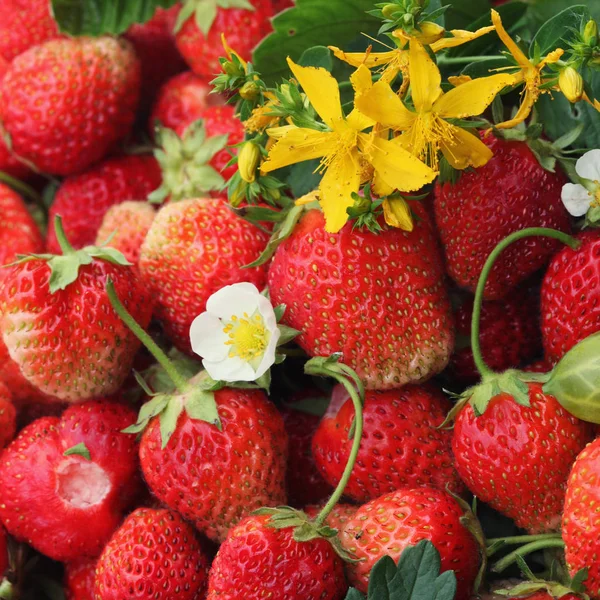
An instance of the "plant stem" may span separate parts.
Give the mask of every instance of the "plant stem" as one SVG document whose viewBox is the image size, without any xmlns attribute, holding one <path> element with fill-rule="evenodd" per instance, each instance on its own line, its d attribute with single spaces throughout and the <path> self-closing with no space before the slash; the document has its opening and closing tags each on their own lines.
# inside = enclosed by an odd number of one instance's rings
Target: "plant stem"
<svg viewBox="0 0 600 600">
<path fill-rule="evenodd" d="M 113 308 L 118 315 L 131 331 L 144 345 L 163 368 L 180 392 L 185 392 L 188 386 L 186 378 L 182 376 L 163 351 L 135 320 L 121 302 L 117 295 L 112 281 L 108 279 L 106 285 L 106 292 Z"/>
<path fill-rule="evenodd" d="M 32 201 L 37 205 L 41 207 L 45 210 L 46 208 L 42 198 L 38 192 L 30 186 L 16 178 L 11 176 L 0 170 L 0 181 L 5 183 L 19 193 Z"/>
<path fill-rule="evenodd" d="M 522 557 L 535 551 L 550 548 L 564 548 L 564 540 L 560 539 L 553 539 L 539 540 L 523 546 L 512 552 L 501 559 L 493 566 L 492 570 L 495 572 L 500 573 L 517 561 L 518 557 Z"/>
<path fill-rule="evenodd" d="M 547 228 L 534 227 L 524 229 L 513 233 L 502 240 L 489 255 L 485 263 L 479 278 L 475 294 L 472 319 L 471 324 L 471 344 L 474 362 L 483 380 L 494 373 L 485 363 L 482 356 L 479 340 L 480 318 L 484 291 L 486 282 L 498 256 L 511 244 L 526 237 L 541 236 L 553 238 L 558 240 L 575 250 L 580 244 L 578 240 L 567 234 L 553 229 Z"/>
<path fill-rule="evenodd" d="M 486 544 L 489 545 L 500 542 L 503 542 L 508 545 L 513 544 L 517 544 L 528 543 L 536 541 L 554 539 L 560 539 L 561 535 L 558 533 L 551 533 L 549 534 L 529 535 L 517 536 L 501 538 L 490 538 L 486 540 Z"/>
<path fill-rule="evenodd" d="M 506 58 L 502 55 L 482 56 L 481 55 L 477 56 L 452 57 L 448 57 L 441 55 L 437 57 L 437 64 L 441 66 L 447 65 L 458 64 L 467 64 L 473 62 L 482 62 L 486 60 L 493 59 L 499 59 Z"/>
<path fill-rule="evenodd" d="M 62 224 L 62 219 L 60 215 L 56 215 L 54 220 L 55 232 L 57 240 L 62 251 L 63 255 L 71 254 L 75 252 L 74 248 L 72 246 L 68 240 L 64 231 Z"/>
</svg>

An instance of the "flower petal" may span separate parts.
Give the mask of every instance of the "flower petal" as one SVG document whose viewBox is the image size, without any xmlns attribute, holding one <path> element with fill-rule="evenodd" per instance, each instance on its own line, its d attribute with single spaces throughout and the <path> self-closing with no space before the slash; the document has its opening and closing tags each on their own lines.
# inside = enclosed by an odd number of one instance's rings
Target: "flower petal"
<svg viewBox="0 0 600 600">
<path fill-rule="evenodd" d="M 414 224 L 410 208 L 404 198 L 400 197 L 389 197 L 384 199 L 383 204 L 382 203 L 385 222 L 389 225 L 409 232 L 413 230 Z"/>
<path fill-rule="evenodd" d="M 351 112 L 347 117 L 347 122 L 350 127 L 356 131 L 361 131 L 375 125 L 375 121 L 369 117 L 365 115 L 355 108 Z"/>
<path fill-rule="evenodd" d="M 331 129 L 335 129 L 337 124 L 343 119 L 338 82 L 326 69 L 313 67 L 303 67 L 295 63 L 288 57 L 287 62 L 295 77 L 300 84 L 315 110 L 323 120 Z"/>
<path fill-rule="evenodd" d="M 364 114 L 385 127 L 391 127 L 395 129 L 402 130 L 408 129 L 412 124 L 416 118 L 415 114 L 406 108 L 398 96 L 386 82 L 378 81 L 371 88 L 355 98 L 355 106 Z"/>
<path fill-rule="evenodd" d="M 371 73 L 364 65 L 361 65 L 351 74 L 350 79 L 351 83 L 354 90 L 355 96 L 359 96 L 369 90 L 373 85 Z"/>
<path fill-rule="evenodd" d="M 327 169 L 320 183 L 320 204 L 325 216 L 325 230 L 329 233 L 337 233 L 348 220 L 347 208 L 353 205 L 352 193 L 357 193 L 359 189 L 361 168 L 357 149 L 341 154 L 335 157 Z"/>
<path fill-rule="evenodd" d="M 257 301 L 257 307 L 259 312 L 263 319 L 265 325 L 267 329 L 272 335 L 278 331 L 277 320 L 274 310 L 270 300 L 263 295 L 259 295 Z"/>
<path fill-rule="evenodd" d="M 515 116 L 509 120 L 495 125 L 495 128 L 500 129 L 509 129 L 525 121 L 531 112 L 539 94 L 534 93 L 528 88 L 526 88 L 522 97 L 521 104 Z"/>
<path fill-rule="evenodd" d="M 524 68 L 529 68 L 531 64 L 527 56 L 522 51 L 506 31 L 502 23 L 502 20 L 499 14 L 496 10 L 492 9 L 491 12 L 491 19 L 499 37 L 519 65 Z"/>
<path fill-rule="evenodd" d="M 334 46 L 327 47 L 333 52 L 335 57 L 353 66 L 358 67 L 362 65 L 370 69 L 385 64 L 392 62 L 396 57 L 399 50 L 393 50 L 386 52 L 378 53 L 368 52 L 370 53 L 363 52 L 351 53 L 345 52 Z"/>
<path fill-rule="evenodd" d="M 227 334 L 223 331 L 224 327 L 220 319 L 214 315 L 208 312 L 204 312 L 195 318 L 190 327 L 190 339 L 192 350 L 198 355 L 212 361 L 219 361 L 224 359 L 228 356 L 230 348 L 225 343 L 229 338 Z"/>
<path fill-rule="evenodd" d="M 492 24 L 492 26 L 483 27 L 473 32 L 465 30 L 457 30 L 459 29 L 450 30 L 452 37 L 443 38 L 429 45 L 435 54 L 441 50 L 456 47 L 473 40 L 494 30 L 495 28 Z"/>
<path fill-rule="evenodd" d="M 588 210 L 593 199 L 591 194 L 586 188 L 579 184 L 568 183 L 563 185 L 561 195 L 561 199 L 566 209 L 572 216 L 579 217 L 585 215 Z"/>
<path fill-rule="evenodd" d="M 588 179 L 592 181 L 600 181 L 600 149 L 594 149 L 587 152 L 577 160 L 576 167 L 576 171 L 579 176 L 585 179 Z"/>
<path fill-rule="evenodd" d="M 242 282 L 223 287 L 212 295 L 207 302 L 207 311 L 216 316 L 230 322 L 232 315 L 242 315 L 245 311 L 249 316 L 256 311 L 260 294 L 258 290 L 252 283 Z"/>
<path fill-rule="evenodd" d="M 269 342 L 265 350 L 261 361 L 256 370 L 255 377 L 258 378 L 262 376 L 275 362 L 277 344 L 279 340 L 281 333 L 277 328 L 271 335 Z"/>
<path fill-rule="evenodd" d="M 475 167 L 480 167 L 484 165 L 492 158 L 493 154 L 491 150 L 482 142 L 478 136 L 458 127 L 453 127 L 453 139 L 451 143 L 446 140 L 441 142 L 441 148 L 442 152 L 452 167 L 459 170 L 463 170 L 470 166 Z"/>
<path fill-rule="evenodd" d="M 256 373 L 250 364 L 239 357 L 235 356 L 221 361 L 212 361 L 205 359 L 202 362 L 203 366 L 209 375 L 214 379 L 228 382 L 241 381 L 254 381 L 256 378 Z"/>
<path fill-rule="evenodd" d="M 461 84 L 444 94 L 434 103 L 433 110 L 443 118 L 462 118 L 481 115 L 502 89 L 512 84 L 514 78 L 508 74 L 496 74 L 491 76 L 478 78 Z"/>
<path fill-rule="evenodd" d="M 410 80 L 413 101 L 417 112 L 428 111 L 432 106 L 442 92 L 441 87 L 441 77 L 439 69 L 432 60 L 422 44 L 413 38 L 410 42 L 410 60 L 409 64 Z"/>
</svg>

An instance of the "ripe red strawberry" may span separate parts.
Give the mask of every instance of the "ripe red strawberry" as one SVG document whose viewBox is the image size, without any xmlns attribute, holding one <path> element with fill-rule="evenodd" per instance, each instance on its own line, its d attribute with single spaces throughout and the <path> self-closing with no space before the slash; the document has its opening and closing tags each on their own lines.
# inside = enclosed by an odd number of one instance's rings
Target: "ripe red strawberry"
<svg viewBox="0 0 600 600">
<path fill-rule="evenodd" d="M 244 281 L 252 283 L 262 290 L 266 282 L 266 266 L 247 269 L 242 268 L 259 257 L 267 242 L 267 235 L 254 226 L 234 214 L 223 199 L 196 198 L 168 204 L 159 210 L 142 247 L 139 264 L 142 280 L 157 300 L 156 315 L 162 322 L 171 341 L 182 351 L 190 352 L 189 329 L 194 318 L 205 310 L 207 300 L 216 291 L 227 285 Z"/>
<path fill-rule="evenodd" d="M 53 253 L 61 253 L 54 229 L 54 217 L 59 214 L 63 219 L 63 226 L 71 244 L 77 249 L 94 243 L 105 213 L 111 207 L 127 200 L 145 200 L 150 193 L 161 185 L 160 167 L 153 156 L 145 155 L 131 155 L 106 160 L 84 173 L 65 179 L 57 192 L 49 213 L 49 227 L 47 245 L 48 250 Z"/>
<path fill-rule="evenodd" d="M 133 266 L 138 264 L 142 244 L 151 226 L 156 214 L 155 210 L 150 204 L 136 201 L 127 201 L 110 207 L 104 216 L 95 241 L 96 245 L 102 244 L 115 232 L 110 241 L 110 246 L 120 251 Z"/>
<path fill-rule="evenodd" d="M 177 513 L 164 509 L 139 508 L 129 515 L 107 544 L 97 563 L 93 599 L 98 600 L 121 600 L 125 598 L 146 598 L 156 600 L 196 600 L 204 597 L 207 575 L 207 560 L 193 529 Z"/>
<path fill-rule="evenodd" d="M 451 354 L 454 340 L 452 316 L 443 278 L 443 269 L 432 227 L 425 211 L 419 203 L 413 203 L 413 209 L 418 216 L 413 233 L 390 227 L 377 235 L 366 230 L 353 231 L 350 222 L 337 234 L 325 233 L 323 213 L 315 210 L 305 214 L 290 237 L 277 248 L 269 272 L 269 288 L 274 305 L 285 304 L 287 309 L 283 319 L 285 324 L 303 332 L 296 340 L 310 356 L 328 356 L 336 352 L 342 352 L 342 361 L 352 367 L 370 389 L 386 389 L 423 381 L 444 369 Z"/>
<path fill-rule="evenodd" d="M 340 535 L 343 547 L 360 561 L 346 564 L 346 571 L 351 584 L 366 594 L 371 570 L 377 561 L 385 555 L 390 555 L 396 562 L 404 549 L 424 539 L 431 541 L 441 555 L 441 571 L 454 570 L 457 581 L 456 600 L 465 600 L 471 596 L 481 562 L 481 548 L 476 538 L 463 521 L 465 511 L 458 502 L 446 492 L 431 488 L 404 489 L 382 496 L 360 507 L 353 518 L 346 524 Z"/>
<path fill-rule="evenodd" d="M 528 290 L 520 289 L 500 301 L 483 301 L 480 319 L 480 331 L 479 340 L 484 361 L 492 370 L 500 372 L 512 367 L 518 367 L 528 362 L 541 351 L 541 337 L 539 327 L 539 302 L 537 296 Z M 472 384 L 478 382 L 480 377 L 474 363 L 470 342 L 466 342 L 462 347 L 456 349 L 451 359 L 450 368 L 453 376 L 463 384 Z M 471 321 L 473 310 L 473 302 L 470 298 L 455 311 L 456 332 L 459 339 L 471 340 Z"/>
<path fill-rule="evenodd" d="M 135 438 L 121 432 L 135 417 L 133 411 L 124 405 L 103 401 L 90 401 L 67 409 L 61 418 L 47 417 L 40 419 L 23 429 L 18 436 L 2 453 L 0 463 L 0 485 L 3 491 L 3 499 L 0 505 L 0 519 L 12 536 L 31 545 L 39 551 L 56 560 L 68 561 L 97 555 L 121 520 L 123 513 L 130 505 L 139 489 L 138 464 Z M 70 448 L 79 453 L 64 455 Z"/>
<path fill-rule="evenodd" d="M 561 200 L 561 189 L 566 180 L 562 173 L 551 173 L 542 168 L 526 143 L 519 141 L 508 141 L 489 135 L 482 138 L 495 155 L 485 166 L 468 173 L 462 173 L 457 183 L 436 184 L 435 217 L 446 257 L 447 271 L 457 284 L 474 292 L 485 260 L 499 242 L 513 232 L 530 227 L 547 227 L 570 232 L 570 218 Z M 515 243 L 505 250 L 495 264 L 487 281 L 485 292 L 485 299 L 501 299 L 519 283 L 543 266 L 560 245 L 557 241 L 541 237 L 531 237 Z"/>
<path fill-rule="evenodd" d="M 222 8 L 217 2 L 217 11 L 214 20 L 197 22 L 202 18 L 202 0 L 184 0 L 175 30 L 175 38 L 178 49 L 193 71 L 206 79 L 211 79 L 221 72 L 219 59 L 223 54 L 221 35 L 225 35 L 228 43 L 245 61 L 250 59 L 252 50 L 272 29 L 269 19 L 275 14 L 271 0 L 233 0 L 228 2 L 229 6 L 253 4 L 254 11 L 243 8 Z M 179 21 L 187 16 L 179 28 Z"/>
<path fill-rule="evenodd" d="M 401 389 L 378 392 L 372 391 L 366 393 L 364 408 L 364 430 L 356 463 L 344 493 L 354 501 L 365 502 L 400 488 L 434 487 L 459 493 L 464 489 L 455 469 L 451 448 L 451 431 L 437 428 L 442 424 L 450 406 L 445 397 L 432 386 L 408 386 Z M 334 487 L 338 484 L 348 461 L 352 444 L 349 434 L 355 414 L 352 402 L 347 394 L 348 399 L 337 412 L 328 412 L 322 420 L 313 440 L 313 451 L 316 463 L 325 479 Z"/>
<path fill-rule="evenodd" d="M 541 294 L 541 318 L 542 336 L 545 354 L 549 361 L 556 363 L 576 344 L 590 335 L 600 330 L 600 290 L 597 283 L 600 270 L 600 235 L 594 229 L 578 235 L 581 245 L 576 251 L 566 247 L 553 258 L 544 277 Z"/>
<path fill-rule="evenodd" d="M 523 370 L 527 372 L 540 373 L 547 373 L 551 371 L 554 365 L 546 358 L 542 358 L 526 366 Z"/>
<path fill-rule="evenodd" d="M 357 505 L 353 505 L 344 503 L 337 503 L 325 520 L 325 524 L 334 529 L 341 531 L 345 525 L 355 514 L 358 509 Z M 303 510 L 309 517 L 314 518 L 319 514 L 324 505 L 313 505 L 305 507 Z"/>
<path fill-rule="evenodd" d="M 52 40 L 34 47 L 17 57 L 11 64 L 0 85 L 0 122 L 5 131 L 10 135 L 13 151 L 19 156 L 31 162 L 38 170 L 57 175 L 68 175 L 82 171 L 101 158 L 121 139 L 126 137 L 133 123 L 139 95 L 140 77 L 139 61 L 129 43 L 115 38 L 75 38 Z"/>
<path fill-rule="evenodd" d="M 284 598 L 288 600 L 337 600 L 343 598 L 347 589 L 343 569 L 343 562 L 326 539 L 316 538 L 309 541 L 295 541 L 293 527 L 278 529 L 269 526 L 269 515 L 249 516 L 231 530 L 226 540 L 221 546 L 212 564 L 208 589 L 207 600 L 231 600 L 243 598 L 247 600 L 261 600 L 265 598 Z"/>
<path fill-rule="evenodd" d="M 149 123 L 149 131 L 153 136 L 156 122 L 167 128 L 175 130 L 182 124 L 189 124 L 200 118 L 201 113 L 210 106 L 223 104 L 223 97 L 217 94 L 210 94 L 211 87 L 208 81 L 199 77 L 191 71 L 187 71 L 168 80 L 162 87 L 157 96 Z"/>
<path fill-rule="evenodd" d="M 51 15 L 49 0 L 0 0 L 0 13 L 2 17 L 0 24 L 0 56 L 9 62 L 23 52 L 34 46 L 59 36 L 58 27 Z"/>
<path fill-rule="evenodd" d="M 118 390 L 127 376 L 140 343 L 113 310 L 105 291 L 105 285 L 109 278 L 113 281 L 118 293 L 143 328 L 147 326 L 152 314 L 152 305 L 144 287 L 132 269 L 124 264 L 124 257 L 113 249 L 92 247 L 76 252 L 69 248 L 65 239 L 65 256 L 42 255 L 28 258 L 10 270 L 0 291 L 0 325 L 1 337 L 12 359 L 18 366 L 23 376 L 40 391 L 68 402 L 109 395 Z"/>
<path fill-rule="evenodd" d="M 65 564 L 64 587 L 66 600 L 93 600 L 93 591 L 95 576 L 96 559 L 89 560 L 85 559 Z"/>
<path fill-rule="evenodd" d="M 175 429 L 166 446 L 162 448 L 161 426 L 158 417 L 152 420 L 142 436 L 140 447 L 140 456 L 143 474 L 151 490 L 161 502 L 195 524 L 198 529 L 214 540 L 224 540 L 228 530 L 241 519 L 260 507 L 285 504 L 285 469 L 287 454 L 287 437 L 282 417 L 262 391 L 225 388 L 215 392 L 215 399 L 222 426 L 222 432 L 213 424 L 191 418 L 184 411 L 178 418 Z"/>
<path fill-rule="evenodd" d="M 21 197 L 8 186 L 0 183 L 0 284 L 6 277 L 10 270 L 2 267 L 15 261 L 18 254 L 26 254 L 42 252 L 44 244 L 40 231 L 27 209 Z"/>
<path fill-rule="evenodd" d="M 295 4 L 295 0 L 272 0 L 274 8 L 276 14 L 288 8 L 292 8 Z"/>
<path fill-rule="evenodd" d="M 0 449 L 4 448 L 14 438 L 16 431 L 16 417 L 17 415 L 15 407 L 12 402 L 12 396 L 8 387 L 0 379 Z"/>
<path fill-rule="evenodd" d="M 598 480 L 600 476 L 600 437 L 590 444 L 579 454 L 571 471 L 567 485 L 562 524 L 562 536 L 565 543 L 565 555 L 568 567 L 572 576 L 585 567 L 588 571 L 587 579 L 583 582 L 590 597 L 596 598 L 600 597 L 600 563 L 597 558 L 600 550 L 600 531 L 597 508 L 600 501 L 600 490 L 598 486 Z"/>
<path fill-rule="evenodd" d="M 514 520 L 517 525 L 533 534 L 555 530 L 559 527 L 568 475 L 575 458 L 592 436 L 590 425 L 574 417 L 563 408 L 554 397 L 544 393 L 539 383 L 527 383 L 530 407 L 517 403 L 511 394 L 502 393 L 493 397 L 481 416 L 477 416 L 469 403 L 461 409 L 455 420 L 453 446 L 456 468 L 469 489 L 481 500 Z"/>
</svg>

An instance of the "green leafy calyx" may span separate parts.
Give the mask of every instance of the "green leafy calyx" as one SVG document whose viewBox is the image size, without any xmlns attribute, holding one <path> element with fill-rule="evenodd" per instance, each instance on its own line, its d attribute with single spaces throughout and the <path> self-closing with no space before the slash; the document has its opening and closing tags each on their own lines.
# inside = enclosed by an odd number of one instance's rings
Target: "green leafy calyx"
<svg viewBox="0 0 600 600">
<path fill-rule="evenodd" d="M 85 459 L 89 461 L 91 460 L 90 452 L 84 442 L 78 444 L 67 449 L 63 454 L 65 456 L 70 456 L 75 455 L 80 456 Z"/>
<path fill-rule="evenodd" d="M 218 9 L 242 9 L 250 11 L 255 11 L 254 6 L 247 0 L 184 0 L 183 5 L 175 25 L 175 32 L 178 32 L 186 21 L 193 16 L 197 25 L 204 35 L 207 36 L 217 16 Z"/>
</svg>

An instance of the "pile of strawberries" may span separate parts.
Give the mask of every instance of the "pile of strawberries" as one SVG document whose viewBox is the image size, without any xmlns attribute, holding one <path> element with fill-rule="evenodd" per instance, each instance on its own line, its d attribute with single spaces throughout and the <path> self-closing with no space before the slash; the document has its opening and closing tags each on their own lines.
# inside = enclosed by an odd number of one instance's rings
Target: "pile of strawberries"
<svg viewBox="0 0 600 600">
<path fill-rule="evenodd" d="M 439 553 L 440 570 L 454 572 L 457 588 L 439 600 L 464 600 L 496 585 L 485 565 L 499 552 L 495 572 L 517 565 L 531 578 L 522 557 L 543 549 L 552 567 L 504 596 L 547 599 L 571 594 L 600 599 L 600 439 L 595 426 L 567 411 L 544 385 L 547 373 L 575 346 L 600 330 L 600 234 L 592 228 L 578 233 L 560 198 L 566 175 L 544 169 L 527 143 L 491 134 L 481 138 L 494 154 L 488 164 L 436 185 L 425 199 L 407 199 L 416 221 L 411 232 L 383 225 L 379 233 L 347 223 L 339 233 L 326 233 L 322 211 L 308 207 L 269 261 L 249 267 L 268 246 L 270 225 L 249 223 L 208 180 L 216 170 L 226 182 L 238 169 L 229 161 L 246 134 L 233 106 L 211 91 L 210 81 L 220 71 L 221 33 L 244 59 L 270 30 L 270 17 L 293 4 L 287 0 L 252 0 L 253 11 L 218 3 L 210 32 L 203 32 L 193 16 L 178 18 L 194 1 L 164 9 L 119 37 L 73 38 L 60 34 L 46 0 L 0 0 L 0 266 L 0 390 L 0 582 L 0 599 L 54 598 L 62 585 L 66 600 L 263 600 L 340 600 L 344 598 L 401 598 L 368 583 L 375 564 L 386 555 L 397 561 L 405 549 L 427 539 Z M 242 281 L 268 291 L 273 305 L 286 307 L 280 322 L 298 332 L 284 365 L 274 368 L 272 391 L 208 381 L 190 342 L 190 327 L 215 292 Z M 502 239 L 525 228 L 551 228 L 565 237 L 522 237 L 501 253 L 487 276 L 481 306 L 472 300 L 487 259 Z M 514 522 L 514 537 L 490 540 L 467 500 L 473 497 Z M 475 348 L 470 342 L 474 309 L 479 327 Z M 457 399 L 444 392 L 468 390 Z"/>
</svg>

